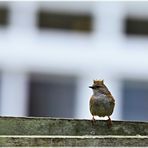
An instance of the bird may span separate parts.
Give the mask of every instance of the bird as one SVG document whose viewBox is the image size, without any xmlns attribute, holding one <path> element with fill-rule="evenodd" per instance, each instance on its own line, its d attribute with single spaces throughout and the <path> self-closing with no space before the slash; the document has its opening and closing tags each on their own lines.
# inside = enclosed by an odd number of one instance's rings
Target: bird
<svg viewBox="0 0 148 148">
<path fill-rule="evenodd" d="M 112 126 L 112 122 L 110 117 L 112 114 L 114 110 L 115 104 L 115 100 L 111 93 L 108 89 L 104 83 L 104 80 L 93 80 L 93 85 L 88 87 L 93 90 L 93 93 L 90 99 L 89 104 L 90 113 L 92 114 L 92 120 L 94 124 L 95 120 L 94 116 L 104 117 L 107 116 L 108 118 L 107 123 L 108 127 L 111 127 Z"/>
</svg>

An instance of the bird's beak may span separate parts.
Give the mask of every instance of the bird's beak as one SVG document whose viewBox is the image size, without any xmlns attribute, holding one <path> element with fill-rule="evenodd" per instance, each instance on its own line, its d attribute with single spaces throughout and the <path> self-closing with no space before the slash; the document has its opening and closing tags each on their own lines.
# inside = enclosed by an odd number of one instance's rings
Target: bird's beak
<svg viewBox="0 0 148 148">
<path fill-rule="evenodd" d="M 93 89 L 94 87 L 93 86 L 89 86 L 89 88 Z"/>
</svg>

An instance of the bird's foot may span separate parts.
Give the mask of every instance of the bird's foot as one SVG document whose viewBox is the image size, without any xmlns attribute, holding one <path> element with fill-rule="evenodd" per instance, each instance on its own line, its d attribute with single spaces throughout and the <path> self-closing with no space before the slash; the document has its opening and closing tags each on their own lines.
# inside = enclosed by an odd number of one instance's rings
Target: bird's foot
<svg viewBox="0 0 148 148">
<path fill-rule="evenodd" d="M 108 128 L 111 128 L 112 126 L 112 122 L 110 117 L 108 115 L 109 120 L 108 118 L 107 123 Z"/>
<path fill-rule="evenodd" d="M 95 122 L 96 121 L 93 115 L 91 122 L 92 121 L 93 126 Z"/>
</svg>

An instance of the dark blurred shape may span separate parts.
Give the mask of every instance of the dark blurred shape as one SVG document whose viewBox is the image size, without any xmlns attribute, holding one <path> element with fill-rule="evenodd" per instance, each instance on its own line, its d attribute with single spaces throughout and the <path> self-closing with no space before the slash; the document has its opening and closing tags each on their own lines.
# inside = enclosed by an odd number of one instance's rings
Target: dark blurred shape
<svg viewBox="0 0 148 148">
<path fill-rule="evenodd" d="M 74 117 L 74 111 L 76 102 L 76 79 L 75 77 L 65 76 L 49 76 L 41 75 L 39 76 L 32 76 L 30 80 L 30 98 L 29 96 L 30 103 L 29 112 L 29 116 L 41 116 L 60 117 Z"/>
<path fill-rule="evenodd" d="M 9 11 L 8 13 L 8 8 L 4 7 L 0 7 L 0 24 L 1 26 L 5 26 L 8 25 L 8 15 Z"/>
<path fill-rule="evenodd" d="M 147 121 L 148 119 L 148 82 L 145 82 L 136 80 L 134 81 L 130 80 L 130 81 L 127 80 L 123 82 L 123 106 L 122 115 L 123 119 L 128 120 L 140 120 Z"/>
<path fill-rule="evenodd" d="M 148 36 L 148 17 L 147 19 L 145 18 L 146 19 L 142 18 L 137 18 L 127 17 L 125 21 L 125 33 L 128 35 L 143 35 Z"/>
<path fill-rule="evenodd" d="M 76 14 L 60 12 L 53 12 L 42 10 L 41 9 L 38 13 L 38 27 L 41 29 L 59 29 L 75 31 L 89 32 L 92 31 L 92 18 L 90 14 Z"/>
</svg>

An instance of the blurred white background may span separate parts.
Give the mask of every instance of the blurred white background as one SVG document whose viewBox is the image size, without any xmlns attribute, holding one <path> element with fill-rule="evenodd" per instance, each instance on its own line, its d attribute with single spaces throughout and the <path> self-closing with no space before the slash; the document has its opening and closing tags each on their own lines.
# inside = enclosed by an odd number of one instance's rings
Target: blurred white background
<svg viewBox="0 0 148 148">
<path fill-rule="evenodd" d="M 36 2 L 0 2 L 0 115 L 7 116 L 41 116 L 73 118 L 92 118 L 89 109 L 89 99 L 93 92 L 87 87 L 92 84 L 93 79 L 103 79 L 116 100 L 116 104 L 112 119 L 121 120 L 148 120 L 148 2 L 97 2 L 93 1 L 81 2 L 76 1 L 74 2 Z"/>
</svg>

